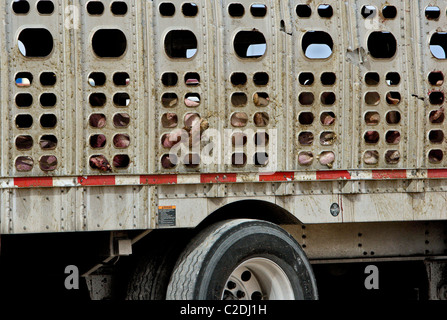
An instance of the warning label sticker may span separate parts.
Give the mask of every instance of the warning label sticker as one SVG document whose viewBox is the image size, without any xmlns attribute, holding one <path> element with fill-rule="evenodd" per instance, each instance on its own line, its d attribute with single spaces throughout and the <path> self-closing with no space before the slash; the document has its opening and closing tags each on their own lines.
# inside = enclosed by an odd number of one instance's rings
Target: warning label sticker
<svg viewBox="0 0 447 320">
<path fill-rule="evenodd" d="M 158 209 L 158 225 L 162 227 L 171 227 L 176 225 L 176 206 L 159 206 Z"/>
</svg>

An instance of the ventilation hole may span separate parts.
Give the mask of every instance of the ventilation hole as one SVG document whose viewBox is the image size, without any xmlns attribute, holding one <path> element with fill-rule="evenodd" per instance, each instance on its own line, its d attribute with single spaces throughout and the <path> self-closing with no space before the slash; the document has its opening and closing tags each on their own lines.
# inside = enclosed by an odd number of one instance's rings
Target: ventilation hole
<svg viewBox="0 0 447 320">
<path fill-rule="evenodd" d="M 235 132 L 232 136 L 232 143 L 233 147 L 240 147 L 244 146 L 247 142 L 247 135 L 241 132 Z"/>
<path fill-rule="evenodd" d="M 33 139 L 31 136 L 27 135 L 19 135 L 21 136 L 17 136 L 15 140 L 15 145 L 18 150 L 30 150 L 33 146 Z"/>
<path fill-rule="evenodd" d="M 174 155 L 166 154 L 162 156 L 161 160 L 161 164 L 164 169 L 171 169 L 175 167 L 178 161 L 177 157 Z"/>
<path fill-rule="evenodd" d="M 446 59 L 447 39 L 447 33 L 445 32 L 436 32 L 431 36 L 430 41 L 430 50 L 433 56 L 438 59 Z"/>
<path fill-rule="evenodd" d="M 306 57 L 310 59 L 324 59 L 328 58 L 332 55 L 333 45 L 333 41 L 331 37 L 328 33 L 321 31 L 309 31 L 304 34 L 302 42 L 302 49 Z"/>
<path fill-rule="evenodd" d="M 336 81 L 336 77 L 335 73 L 331 72 L 323 72 L 320 78 L 322 84 L 325 85 L 334 85 Z"/>
<path fill-rule="evenodd" d="M 113 143 L 116 149 L 117 148 L 128 148 L 130 144 L 130 139 L 129 135 L 125 134 L 116 134 L 113 138 Z"/>
<path fill-rule="evenodd" d="M 256 86 L 263 86 L 267 85 L 269 81 L 269 77 L 268 73 L 262 72 L 256 72 L 253 77 L 253 81 Z"/>
<path fill-rule="evenodd" d="M 311 125 L 314 121 L 314 115 L 310 112 L 301 112 L 299 116 L 299 123 L 303 125 Z"/>
<path fill-rule="evenodd" d="M 401 101 L 401 96 L 399 92 L 388 92 L 386 95 L 386 102 L 391 105 L 396 105 L 400 103 Z"/>
<path fill-rule="evenodd" d="M 322 124 L 326 126 L 333 125 L 335 122 L 336 117 L 334 113 L 332 112 L 323 112 L 320 117 L 320 120 Z"/>
<path fill-rule="evenodd" d="M 114 105 L 118 107 L 125 107 L 129 106 L 131 100 L 129 94 L 123 92 L 119 92 L 119 93 L 114 94 L 113 101 Z"/>
<path fill-rule="evenodd" d="M 443 107 L 438 110 L 431 111 L 429 117 L 429 121 L 434 124 L 436 124 L 443 123 L 444 119 L 444 109 Z"/>
<path fill-rule="evenodd" d="M 389 124 L 398 124 L 401 120 L 401 116 L 400 112 L 396 111 L 391 111 L 386 114 L 386 122 Z"/>
<path fill-rule="evenodd" d="M 299 103 L 302 105 L 312 105 L 314 102 L 314 94 L 310 92 L 301 92 L 299 96 Z"/>
<path fill-rule="evenodd" d="M 100 1 L 91 1 L 87 3 L 87 12 L 91 15 L 102 15 L 104 11 L 104 6 L 102 2 Z"/>
<path fill-rule="evenodd" d="M 162 105 L 166 108 L 171 108 L 177 106 L 178 102 L 178 96 L 174 93 L 164 93 L 161 99 Z"/>
<path fill-rule="evenodd" d="M 241 4 L 235 3 L 228 5 L 228 11 L 230 16 L 235 17 L 241 17 L 245 14 L 245 10 L 243 5 Z"/>
<path fill-rule="evenodd" d="M 326 4 L 323 4 L 319 5 L 317 10 L 320 17 L 327 18 L 331 18 L 333 15 L 333 9 L 331 5 Z"/>
<path fill-rule="evenodd" d="M 232 156 L 232 166 L 237 167 L 241 167 L 245 166 L 247 161 L 247 157 L 245 153 L 233 153 Z"/>
<path fill-rule="evenodd" d="M 270 101 L 269 96 L 267 93 L 263 92 L 258 92 L 253 95 L 253 101 L 256 107 L 264 107 L 268 105 Z"/>
<path fill-rule="evenodd" d="M 92 107 L 101 107 L 105 105 L 106 101 L 106 97 L 104 93 L 92 93 L 89 97 L 89 102 Z"/>
<path fill-rule="evenodd" d="M 159 11 L 162 16 L 174 16 L 175 12 L 175 8 L 174 4 L 170 3 L 161 3 L 159 7 Z"/>
<path fill-rule="evenodd" d="M 254 165 L 259 166 L 264 166 L 268 164 L 268 158 L 269 158 L 267 153 L 265 152 L 259 152 L 255 153 L 253 158 L 254 162 Z"/>
<path fill-rule="evenodd" d="M 373 165 L 378 163 L 379 159 L 379 152 L 375 150 L 369 150 L 365 152 L 363 156 L 363 160 L 365 164 Z"/>
<path fill-rule="evenodd" d="M 106 144 L 107 140 L 105 135 L 103 134 L 95 134 L 97 135 L 92 135 L 90 138 L 89 143 L 92 148 L 103 148 Z"/>
<path fill-rule="evenodd" d="M 165 128 L 175 128 L 178 124 L 178 116 L 174 113 L 164 113 L 161 119 L 162 125 Z"/>
<path fill-rule="evenodd" d="M 164 148 L 171 148 L 181 141 L 183 132 L 180 130 L 176 130 L 170 133 L 163 134 L 161 138 L 161 143 Z"/>
<path fill-rule="evenodd" d="M 98 169 L 101 171 L 110 171 L 111 169 L 111 167 L 106 157 L 102 155 L 93 155 L 90 157 L 89 164 L 92 169 Z"/>
<path fill-rule="evenodd" d="M 119 15 L 121 16 L 126 14 L 128 10 L 127 4 L 125 2 L 121 1 L 116 1 L 111 4 L 111 12 L 115 15 Z"/>
<path fill-rule="evenodd" d="M 443 85 L 444 79 L 443 73 L 440 71 L 434 71 L 429 73 L 428 78 L 429 83 L 434 86 L 439 86 Z"/>
<path fill-rule="evenodd" d="M 176 86 L 178 82 L 178 77 L 176 73 L 170 72 L 168 72 L 163 74 L 161 80 L 163 85 L 166 86 Z"/>
<path fill-rule="evenodd" d="M 323 105 L 332 105 L 335 103 L 336 99 L 336 97 L 334 93 L 332 92 L 323 92 L 320 97 L 320 100 Z"/>
<path fill-rule="evenodd" d="M 116 72 L 113 76 L 113 82 L 115 85 L 116 86 L 125 86 L 129 85 L 130 81 L 130 77 L 128 73 L 124 72 Z"/>
<path fill-rule="evenodd" d="M 187 127 L 192 127 L 196 125 L 200 124 L 201 117 L 200 116 L 198 113 L 187 113 L 184 117 L 183 121 L 186 128 Z"/>
<path fill-rule="evenodd" d="M 94 73 L 90 73 L 88 80 L 89 84 L 93 87 L 98 86 L 102 86 L 104 85 L 106 81 L 106 77 L 104 73 L 100 72 L 92 72 Z"/>
<path fill-rule="evenodd" d="M 92 39 L 92 47 L 94 52 L 98 57 L 103 58 L 116 58 L 121 56 L 125 53 L 127 46 L 127 42 L 125 34 L 121 30 L 115 29 L 101 29 L 96 31 Z"/>
<path fill-rule="evenodd" d="M 239 132 L 237 132 L 232 135 L 231 140 L 233 147 L 241 147 L 247 144 L 247 136 L 245 133 Z"/>
<path fill-rule="evenodd" d="M 45 57 L 49 56 L 53 49 L 53 38 L 51 34 L 47 29 L 41 28 L 26 28 L 20 32 L 18 39 L 18 46 L 20 51 L 23 56 L 28 57 Z"/>
<path fill-rule="evenodd" d="M 393 6 L 387 5 L 382 8 L 382 14 L 384 18 L 389 19 L 394 19 L 397 15 L 397 10 L 395 6 Z"/>
<path fill-rule="evenodd" d="M 392 33 L 383 31 L 374 31 L 369 35 L 368 40 L 367 46 L 370 53 L 373 58 L 382 59 L 386 59 L 391 58 L 395 55 L 397 48 L 397 43 L 395 38 Z"/>
<path fill-rule="evenodd" d="M 185 16 L 189 17 L 193 17 L 197 15 L 198 13 L 198 6 L 194 3 L 186 3 L 182 5 L 182 11 Z"/>
<path fill-rule="evenodd" d="M 379 84 L 380 80 L 380 77 L 378 73 L 374 72 L 369 72 L 365 74 L 365 83 L 368 85 L 374 86 Z"/>
<path fill-rule="evenodd" d="M 396 164 L 399 162 L 400 158 L 400 152 L 397 150 L 388 150 L 385 154 L 385 162 L 389 164 Z"/>
<path fill-rule="evenodd" d="M 187 154 L 183 159 L 183 164 L 188 168 L 197 168 L 200 164 L 200 159 L 199 155 L 194 153 L 189 153 L 191 154 Z"/>
<path fill-rule="evenodd" d="M 39 161 L 39 165 L 41 170 L 46 171 L 52 171 L 56 169 L 57 167 L 58 162 L 56 157 L 52 155 L 47 155 L 49 156 L 42 156 Z"/>
<path fill-rule="evenodd" d="M 444 134 L 442 130 L 431 130 L 429 133 L 429 141 L 433 143 L 442 143 L 444 140 Z"/>
<path fill-rule="evenodd" d="M 433 6 L 427 6 L 425 10 L 425 17 L 429 20 L 438 20 L 440 16 L 440 11 L 439 7 Z"/>
<path fill-rule="evenodd" d="M 366 19 L 367 18 L 371 19 L 375 17 L 377 11 L 376 7 L 375 7 L 371 5 L 366 5 L 362 7 L 361 12 L 362 17 Z"/>
<path fill-rule="evenodd" d="M 130 159 L 128 155 L 122 154 L 118 155 L 115 155 L 113 158 L 113 162 L 112 162 L 114 167 L 120 169 L 124 169 L 128 167 L 130 163 Z"/>
<path fill-rule="evenodd" d="M 367 92 L 365 95 L 365 103 L 368 105 L 378 105 L 380 101 L 380 97 L 379 93 L 375 92 Z"/>
<path fill-rule="evenodd" d="M 234 73 L 232 74 L 230 79 L 231 83 L 235 86 L 241 86 L 246 84 L 247 82 L 247 77 L 245 73 L 241 73 L 237 72 L 239 73 Z"/>
<path fill-rule="evenodd" d="M 246 126 L 248 121 L 248 117 L 246 113 L 240 112 L 235 112 L 231 117 L 231 125 L 234 127 L 244 127 Z"/>
<path fill-rule="evenodd" d="M 56 82 L 57 78 L 55 73 L 51 72 L 42 72 L 40 76 L 40 82 L 42 86 L 54 86 Z"/>
<path fill-rule="evenodd" d="M 16 170 L 21 172 L 30 171 L 31 171 L 34 165 L 34 162 L 32 158 L 30 157 L 25 156 L 21 156 L 16 159 L 15 164 Z"/>
<path fill-rule="evenodd" d="M 196 86 L 200 84 L 200 75 L 197 73 L 189 72 L 191 73 L 187 73 L 184 78 L 185 84 L 188 86 Z"/>
<path fill-rule="evenodd" d="M 18 87 L 27 87 L 31 86 L 33 79 L 33 77 L 31 73 L 27 72 L 20 72 L 16 74 L 15 78 L 15 82 Z"/>
<path fill-rule="evenodd" d="M 253 120 L 256 127 L 264 127 L 268 126 L 269 122 L 269 115 L 265 112 L 258 112 L 254 114 Z"/>
<path fill-rule="evenodd" d="M 304 86 L 309 86 L 313 84 L 314 82 L 314 76 L 312 73 L 306 72 L 302 72 L 304 73 L 300 73 L 299 78 L 299 83 Z"/>
<path fill-rule="evenodd" d="M 365 142 L 369 144 L 373 144 L 378 142 L 380 137 L 379 133 L 376 131 L 367 131 L 366 133 L 365 131 L 364 138 Z"/>
<path fill-rule="evenodd" d="M 397 144 L 400 142 L 401 138 L 400 132 L 395 130 L 392 130 L 387 132 L 385 137 L 386 143 L 391 144 Z"/>
<path fill-rule="evenodd" d="M 171 58 L 177 59 L 178 58 L 183 58 L 190 59 L 196 55 L 198 46 L 196 37 L 193 32 L 186 30 L 172 30 L 166 35 L 164 43 L 165 49 L 166 54 Z"/>
<path fill-rule="evenodd" d="M 378 112 L 367 112 L 364 117 L 366 125 L 375 125 L 379 124 L 380 120 L 380 116 Z"/>
<path fill-rule="evenodd" d="M 302 152 L 300 152 L 298 156 L 298 161 L 300 165 L 305 166 L 311 165 L 313 161 L 314 157 L 312 152 L 304 151 Z"/>
<path fill-rule="evenodd" d="M 126 113 L 118 113 L 114 115 L 113 119 L 113 123 L 115 127 L 126 127 L 128 126 L 130 122 L 130 118 L 128 114 Z"/>
<path fill-rule="evenodd" d="M 309 145 L 313 144 L 314 138 L 314 136 L 312 132 L 301 132 L 298 137 L 298 140 L 301 145 Z"/>
<path fill-rule="evenodd" d="M 429 95 L 429 100 L 431 104 L 437 105 L 441 105 L 444 101 L 444 93 L 439 91 L 431 91 Z"/>
<path fill-rule="evenodd" d="M 33 102 L 33 98 L 31 94 L 27 93 L 20 93 L 16 95 L 15 101 L 17 106 L 25 108 L 25 107 L 29 107 L 31 106 Z"/>
<path fill-rule="evenodd" d="M 57 98 L 55 94 L 51 93 L 43 93 L 40 97 L 40 103 L 42 107 L 53 107 L 55 106 L 57 102 Z"/>
<path fill-rule="evenodd" d="M 197 93 L 187 93 L 185 96 L 184 102 L 187 107 L 197 107 L 200 105 L 201 99 L 199 94 Z"/>
<path fill-rule="evenodd" d="M 298 4 L 296 8 L 296 14 L 301 18 L 307 18 L 311 16 L 312 11 L 310 6 L 306 4 Z"/>
<path fill-rule="evenodd" d="M 52 128 L 56 127 L 57 123 L 57 117 L 53 114 L 43 114 L 40 119 L 40 123 L 43 128 Z"/>
<path fill-rule="evenodd" d="M 262 57 L 265 53 L 267 48 L 265 36 L 261 32 L 257 31 L 239 31 L 235 37 L 234 42 L 234 49 L 237 55 L 241 58 L 257 58 Z"/>
<path fill-rule="evenodd" d="M 37 11 L 41 14 L 52 14 L 54 11 L 54 5 L 52 1 L 44 0 L 42 0 L 37 3 Z"/>
<path fill-rule="evenodd" d="M 324 151 L 319 154 L 318 159 L 320 164 L 325 166 L 332 167 L 334 162 L 335 162 L 335 156 L 334 152 L 330 151 Z"/>
<path fill-rule="evenodd" d="M 248 100 L 248 98 L 246 94 L 241 92 L 236 92 L 232 94 L 231 98 L 231 102 L 234 107 L 243 107 L 247 104 Z"/>
<path fill-rule="evenodd" d="M 256 146 L 265 146 L 268 144 L 269 140 L 269 135 L 265 132 L 257 132 L 254 136 L 254 142 Z"/>
<path fill-rule="evenodd" d="M 255 17 L 265 17 L 267 13 L 267 8 L 265 5 L 261 4 L 253 4 L 252 6 L 251 4 L 250 10 L 251 14 Z"/>
<path fill-rule="evenodd" d="M 30 6 L 27 0 L 15 0 L 12 4 L 12 8 L 15 14 L 26 14 L 29 12 Z"/>
<path fill-rule="evenodd" d="M 443 157 L 443 151 L 438 149 L 434 149 L 429 151 L 428 158 L 430 163 L 438 163 L 442 161 Z"/>
<path fill-rule="evenodd" d="M 51 150 L 56 148 L 57 146 L 58 140 L 56 136 L 52 135 L 44 135 L 40 138 L 39 142 L 40 148 L 44 150 Z"/>
<path fill-rule="evenodd" d="M 386 76 L 386 81 L 387 85 L 392 86 L 397 85 L 399 84 L 401 79 L 399 73 L 395 72 L 388 72 Z"/>
<path fill-rule="evenodd" d="M 332 145 L 334 144 L 337 137 L 335 133 L 331 131 L 325 131 L 320 134 L 320 144 L 324 146 Z"/>
<path fill-rule="evenodd" d="M 94 128 L 101 128 L 105 127 L 106 123 L 106 116 L 103 114 L 91 114 L 89 118 L 89 125 Z"/>
<path fill-rule="evenodd" d="M 31 115 L 25 114 L 19 114 L 21 115 L 17 115 L 16 120 L 15 118 L 16 127 L 20 129 L 26 129 L 30 128 L 33 124 L 33 119 Z"/>
</svg>

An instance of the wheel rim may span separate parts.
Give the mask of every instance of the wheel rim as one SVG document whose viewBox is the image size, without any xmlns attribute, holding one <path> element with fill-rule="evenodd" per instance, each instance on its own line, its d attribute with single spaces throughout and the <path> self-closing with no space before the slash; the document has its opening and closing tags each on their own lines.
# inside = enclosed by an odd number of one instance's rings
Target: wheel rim
<svg viewBox="0 0 447 320">
<path fill-rule="evenodd" d="M 232 273 L 226 282 L 222 297 L 223 300 L 294 300 L 294 292 L 290 281 L 286 274 L 280 266 L 271 260 L 264 258 L 252 258 L 241 263 Z"/>
</svg>

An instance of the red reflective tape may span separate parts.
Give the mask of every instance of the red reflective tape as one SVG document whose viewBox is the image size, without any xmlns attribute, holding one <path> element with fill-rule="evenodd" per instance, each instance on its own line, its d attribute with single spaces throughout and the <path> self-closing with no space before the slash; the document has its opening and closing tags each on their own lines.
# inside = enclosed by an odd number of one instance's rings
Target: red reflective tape
<svg viewBox="0 0 447 320">
<path fill-rule="evenodd" d="M 140 184 L 176 184 L 177 182 L 177 175 L 144 175 L 140 176 Z"/>
<path fill-rule="evenodd" d="M 81 176 L 83 177 L 78 177 L 78 183 L 83 186 L 100 186 L 115 185 L 115 176 Z"/>
<path fill-rule="evenodd" d="M 345 170 L 337 170 L 333 171 L 317 171 L 316 174 L 316 179 L 319 180 L 330 180 L 347 179 L 351 179 L 351 175 L 350 175 L 349 171 Z"/>
<path fill-rule="evenodd" d="M 407 171 L 405 170 L 373 170 L 372 173 L 372 179 L 406 179 L 407 177 Z"/>
<path fill-rule="evenodd" d="M 200 182 L 203 183 L 219 183 L 232 182 L 236 182 L 237 176 L 237 174 L 201 174 L 200 177 Z"/>
<path fill-rule="evenodd" d="M 260 182 L 279 181 L 293 181 L 294 179 L 294 172 L 275 172 L 275 173 L 268 174 L 270 173 L 261 173 L 259 176 L 259 180 Z"/>
<path fill-rule="evenodd" d="M 25 177 L 22 177 L 18 178 L 14 178 L 14 185 L 21 188 L 22 187 L 52 187 L 53 185 L 53 178 L 51 177 L 35 177 L 31 178 Z"/>
<path fill-rule="evenodd" d="M 447 169 L 428 169 L 427 172 L 427 177 L 430 178 L 447 178 Z"/>
</svg>

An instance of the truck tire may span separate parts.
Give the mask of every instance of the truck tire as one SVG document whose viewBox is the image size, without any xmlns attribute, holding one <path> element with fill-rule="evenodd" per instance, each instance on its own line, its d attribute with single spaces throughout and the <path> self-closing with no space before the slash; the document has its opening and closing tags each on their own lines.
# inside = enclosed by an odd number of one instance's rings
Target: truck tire
<svg viewBox="0 0 447 320">
<path fill-rule="evenodd" d="M 198 234 L 188 245 L 178 259 L 171 276 L 167 291 L 167 300 L 313 300 L 318 299 L 316 283 L 312 268 L 305 254 L 298 243 L 284 230 L 278 226 L 269 222 L 257 220 L 237 219 L 222 222 L 209 226 Z"/>
<path fill-rule="evenodd" d="M 140 247 L 140 252 L 136 253 L 138 257 L 135 267 L 132 271 L 130 279 L 127 287 L 126 300 L 166 300 L 166 292 L 172 270 L 180 253 L 184 246 L 179 245 L 179 239 L 184 239 L 185 235 L 177 231 L 172 232 L 164 230 L 150 235 L 145 244 Z"/>
</svg>

